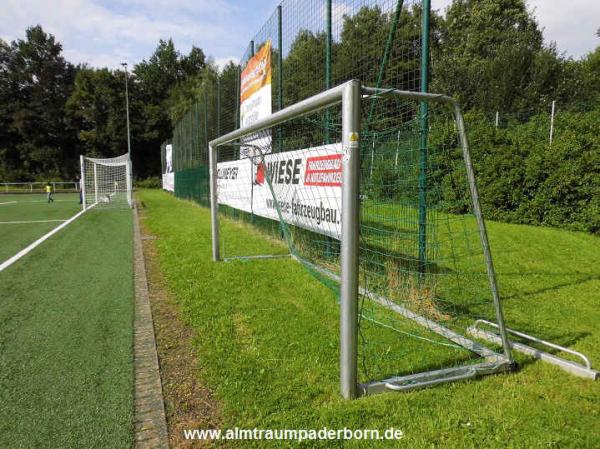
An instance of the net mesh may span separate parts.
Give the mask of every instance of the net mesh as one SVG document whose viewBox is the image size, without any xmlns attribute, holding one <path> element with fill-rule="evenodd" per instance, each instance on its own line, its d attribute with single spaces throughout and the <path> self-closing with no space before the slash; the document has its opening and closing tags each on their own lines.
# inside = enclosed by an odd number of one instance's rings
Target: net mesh
<svg viewBox="0 0 600 449">
<path fill-rule="evenodd" d="M 82 171 L 81 178 L 83 186 L 84 201 L 86 206 L 93 206 L 99 208 L 119 208 L 131 206 L 131 195 L 130 162 L 128 153 L 120 156 L 107 159 L 83 157 L 82 162 Z"/>
<path fill-rule="evenodd" d="M 364 383 L 401 374 L 409 374 L 500 359 L 495 352 L 466 338 L 468 325 L 480 318 L 495 321 L 495 315 L 477 223 L 472 212 L 473 206 L 453 113 L 444 106 L 430 105 L 428 109 L 428 126 L 424 131 L 418 102 L 386 97 L 374 97 L 363 100 L 362 119 L 364 125 L 371 114 L 376 117 L 398 114 L 383 128 L 364 126 L 360 147 L 361 157 L 359 283 L 360 287 L 359 334 L 360 381 Z M 249 149 L 247 140 L 218 148 L 217 192 L 220 214 L 247 228 L 257 229 L 273 242 L 267 254 L 263 246 L 252 248 L 236 246 L 234 234 L 240 230 L 221 231 L 221 254 L 225 260 L 293 256 L 339 296 L 341 217 L 341 174 L 342 156 L 340 111 L 338 107 L 325 111 L 333 119 L 327 133 L 323 133 L 322 112 L 289 121 L 280 126 L 254 134 Z M 274 151 L 277 144 L 270 136 L 280 134 L 283 151 Z M 240 147 L 246 147 L 249 157 L 236 160 Z"/>
</svg>

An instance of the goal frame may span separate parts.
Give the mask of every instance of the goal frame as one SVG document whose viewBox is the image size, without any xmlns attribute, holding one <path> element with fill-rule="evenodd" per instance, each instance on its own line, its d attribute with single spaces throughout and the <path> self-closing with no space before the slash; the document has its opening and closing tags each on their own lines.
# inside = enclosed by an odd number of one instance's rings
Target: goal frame
<svg viewBox="0 0 600 449">
<path fill-rule="evenodd" d="M 221 261 L 220 246 L 217 177 L 218 147 L 236 141 L 243 137 L 280 124 L 288 120 L 306 115 L 341 103 L 342 117 L 342 192 L 341 227 L 341 276 L 326 272 L 318 267 L 313 267 L 340 282 L 340 386 L 342 397 L 349 399 L 385 391 L 401 391 L 510 370 L 514 365 L 508 340 L 487 233 L 481 210 L 474 172 L 472 166 L 462 112 L 457 101 L 445 95 L 367 87 L 363 87 L 358 80 L 351 80 L 274 113 L 250 125 L 238 129 L 210 141 L 208 145 L 209 159 L 212 253 L 213 262 Z M 424 102 L 445 103 L 453 111 L 468 179 L 473 209 L 479 232 L 499 333 L 501 337 L 502 355 L 495 352 L 441 325 L 437 325 L 435 332 L 484 357 L 485 362 L 469 367 L 458 367 L 432 371 L 363 384 L 358 384 L 358 298 L 359 294 L 389 307 L 381 298 L 359 286 L 360 131 L 361 125 L 361 102 L 363 97 L 384 96 L 388 95 Z M 391 309 L 421 325 L 428 325 L 422 320 L 428 320 L 399 305 L 393 305 Z"/>
<path fill-rule="evenodd" d="M 80 190 L 82 205 L 82 210 L 84 211 L 97 205 L 99 201 L 98 194 L 98 180 L 96 166 L 99 163 L 97 158 L 91 158 L 80 154 Z M 113 158 L 105 158 L 101 160 L 115 159 L 126 155 L 127 158 L 124 164 L 118 164 L 120 165 L 124 165 L 125 169 L 125 174 L 127 194 L 127 202 L 130 208 L 133 206 L 132 197 L 132 178 L 131 159 L 129 153 L 125 153 L 124 155 Z M 94 181 L 94 202 L 90 204 L 87 203 L 86 193 L 86 175 L 85 162 L 86 160 L 91 161 L 94 165 L 93 175 Z"/>
</svg>

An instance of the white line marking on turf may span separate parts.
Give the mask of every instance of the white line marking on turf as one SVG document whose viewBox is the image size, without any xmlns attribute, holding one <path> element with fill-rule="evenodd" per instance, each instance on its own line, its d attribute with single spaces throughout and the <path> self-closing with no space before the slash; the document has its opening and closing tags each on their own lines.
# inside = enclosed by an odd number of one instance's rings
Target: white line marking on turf
<svg viewBox="0 0 600 449">
<path fill-rule="evenodd" d="M 14 201 L 10 201 L 8 202 L 4 202 L 0 203 L 0 205 L 14 204 L 18 202 Z"/>
<path fill-rule="evenodd" d="M 94 207 L 97 204 L 94 204 L 89 207 L 79 212 L 72 217 L 55 228 L 10 258 L 3 262 L 0 266 L 0 272 L 1 272 L 8 267 L 30 252 L 46 240 L 59 231 L 75 220 L 87 211 Z"/>
<path fill-rule="evenodd" d="M 57 220 L 45 220 L 25 221 L 8 221 L 0 222 L 0 224 L 26 224 L 41 223 L 60 222 L 64 222 L 68 220 L 61 220 L 55 219 Z"/>
</svg>

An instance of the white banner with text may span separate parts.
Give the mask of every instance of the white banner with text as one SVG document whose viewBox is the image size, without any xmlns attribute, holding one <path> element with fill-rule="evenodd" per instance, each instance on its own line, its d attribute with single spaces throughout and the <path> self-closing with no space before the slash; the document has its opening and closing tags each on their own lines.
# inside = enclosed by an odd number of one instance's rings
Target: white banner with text
<svg viewBox="0 0 600 449">
<path fill-rule="evenodd" d="M 268 154 L 261 158 L 257 157 L 227 162 L 218 163 L 218 203 L 271 219 L 280 220 L 269 183 L 269 179 L 283 218 L 286 223 L 338 239 L 341 234 L 342 143 L 336 143 L 312 148 L 294 151 Z"/>
</svg>

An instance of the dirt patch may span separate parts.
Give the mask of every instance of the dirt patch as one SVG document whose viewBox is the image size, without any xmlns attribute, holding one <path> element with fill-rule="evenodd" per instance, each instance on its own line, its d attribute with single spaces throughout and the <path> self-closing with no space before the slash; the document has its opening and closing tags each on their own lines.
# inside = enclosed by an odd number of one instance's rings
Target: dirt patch
<svg viewBox="0 0 600 449">
<path fill-rule="evenodd" d="M 165 280 L 159 267 L 158 256 L 153 240 L 143 240 L 143 247 L 145 258 L 149 290 L 163 390 L 170 448 L 213 447 L 211 441 L 185 440 L 183 433 L 183 429 L 206 429 L 219 428 L 221 423 L 220 408 L 211 391 L 200 383 L 201 367 L 195 353 L 193 341 L 195 335 L 192 329 L 183 323 L 178 305 L 168 291 Z M 142 234 L 149 234 L 141 219 Z"/>
</svg>

